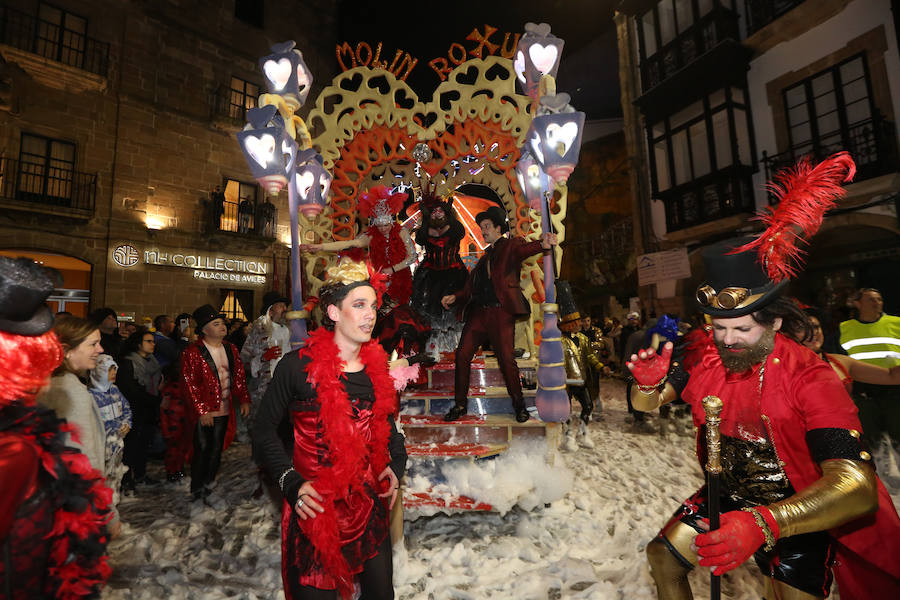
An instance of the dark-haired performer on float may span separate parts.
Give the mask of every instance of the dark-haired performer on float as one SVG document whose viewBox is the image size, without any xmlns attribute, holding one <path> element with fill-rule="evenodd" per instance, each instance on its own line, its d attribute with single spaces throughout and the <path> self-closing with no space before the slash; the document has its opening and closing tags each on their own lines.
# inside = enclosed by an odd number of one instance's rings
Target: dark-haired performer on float
<svg viewBox="0 0 900 600">
<path fill-rule="evenodd" d="M 107 562 L 106 549 L 110 527 L 120 527 L 118 523 L 110 524 L 112 491 L 104 484 L 102 474 L 92 467 L 86 455 L 66 444 L 68 436 L 77 434 L 76 428 L 58 417 L 54 411 L 35 404 L 35 397 L 64 358 L 64 350 L 52 329 L 55 317 L 45 302 L 58 284 L 48 271 L 30 259 L 0 257 L 0 598 L 7 600 L 98 597 L 102 586 L 112 572 Z"/>
<path fill-rule="evenodd" d="M 350 597 L 357 585 L 363 599 L 393 599 L 389 514 L 407 461 L 403 438 L 393 425 L 398 408 L 397 397 L 388 371 L 387 354 L 371 336 L 383 287 L 384 275 L 370 272 L 365 264 L 346 261 L 328 270 L 326 281 L 319 291 L 320 305 L 324 313 L 322 327 L 311 334 L 303 347 L 285 356 L 279 363 L 259 409 L 254 433 L 265 465 L 285 496 L 282 515 L 282 577 L 287 600 L 331 600 Z M 292 439 L 285 445 L 277 431 L 284 418 L 292 425 Z"/>
<path fill-rule="evenodd" d="M 802 162 L 792 174 L 780 176 L 781 200 L 775 212 L 763 218 L 772 226 L 759 237 L 723 241 L 703 251 L 707 279 L 697 290 L 698 309 L 712 317 L 712 334 L 695 352 L 700 359 L 687 377 L 676 360 L 670 370 L 671 342 L 660 355 L 646 350 L 631 356 L 628 364 L 638 384 L 634 407 L 645 412 L 675 398 L 679 390 L 692 407 L 699 440 L 706 439 L 702 399 L 709 394 L 720 398 L 724 406 L 721 416 L 721 528 L 708 534 L 708 506 L 705 486 L 683 504 L 646 549 L 660 599 L 691 599 L 687 573 L 696 564 L 714 569 L 714 575 L 721 575 L 752 557 L 767 578 L 765 599 L 814 599 L 828 596 L 834 570 L 842 599 L 900 598 L 900 522 L 889 495 L 875 474 L 870 456 L 862 443 L 856 408 L 832 368 L 788 336 L 806 338 L 808 323 L 795 303 L 779 296 L 794 272 L 798 231 L 808 237 L 818 229 L 824 212 L 842 192 L 841 180 L 849 180 L 855 167 L 847 154 L 842 152 L 814 168 Z M 705 444 L 698 443 L 699 458 L 705 463 Z"/>
<path fill-rule="evenodd" d="M 544 233 L 539 241 L 527 242 L 522 238 L 504 236 L 509 230 L 505 212 L 497 205 L 475 216 L 484 240 L 489 246 L 468 277 L 463 288 L 442 298 L 442 305 L 448 309 L 453 305 L 461 306 L 464 325 L 455 358 L 455 404 L 445 416 L 445 421 L 455 421 L 466 413 L 472 360 L 480 346 L 489 341 L 498 361 L 518 422 L 526 422 L 529 417 L 526 409 L 514 353 L 515 320 L 529 314 L 529 306 L 520 287 L 521 263 L 527 258 L 542 251 L 549 253 L 552 245 L 557 243 L 556 233 Z"/>
</svg>

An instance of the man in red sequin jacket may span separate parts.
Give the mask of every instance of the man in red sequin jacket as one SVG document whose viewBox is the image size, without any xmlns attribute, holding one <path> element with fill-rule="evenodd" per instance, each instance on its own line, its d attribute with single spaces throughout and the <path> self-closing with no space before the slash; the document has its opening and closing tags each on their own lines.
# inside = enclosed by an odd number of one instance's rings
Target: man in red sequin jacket
<svg viewBox="0 0 900 600">
<path fill-rule="evenodd" d="M 181 359 L 181 373 L 185 397 L 188 410 L 186 431 L 193 437 L 193 457 L 191 469 L 191 493 L 194 500 L 207 497 L 218 470 L 223 450 L 230 444 L 234 436 L 236 419 L 235 405 L 239 405 L 242 416 L 249 416 L 250 402 L 243 366 L 238 349 L 224 338 L 227 333 L 223 315 L 219 313 L 210 305 L 205 305 L 194 311 L 193 317 L 197 324 L 199 339 L 185 350 Z"/>
</svg>

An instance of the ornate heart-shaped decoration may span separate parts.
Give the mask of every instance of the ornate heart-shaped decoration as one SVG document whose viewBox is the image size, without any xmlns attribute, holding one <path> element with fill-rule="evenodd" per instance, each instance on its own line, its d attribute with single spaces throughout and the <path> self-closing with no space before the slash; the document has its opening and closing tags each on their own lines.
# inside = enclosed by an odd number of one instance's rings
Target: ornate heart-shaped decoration
<svg viewBox="0 0 900 600">
<path fill-rule="evenodd" d="M 277 61 L 269 60 L 264 63 L 263 69 L 266 76 L 274 85 L 276 90 L 282 90 L 290 79 L 292 69 L 290 60 L 286 58 L 282 58 Z"/>
<path fill-rule="evenodd" d="M 529 55 L 533 64 L 543 74 L 549 73 L 552 69 L 558 57 L 558 51 L 557 47 L 553 45 L 543 46 L 539 44 L 534 44 L 529 47 Z"/>
<path fill-rule="evenodd" d="M 547 126 L 546 133 L 546 139 L 560 157 L 565 156 L 578 134 L 578 125 L 574 122 L 568 122 L 561 126 L 554 123 Z"/>
<path fill-rule="evenodd" d="M 244 140 L 244 144 L 247 151 L 251 156 L 261 167 L 266 168 L 273 159 L 276 145 L 275 139 L 272 135 L 267 133 L 258 137 L 251 135 L 246 136 Z"/>
<path fill-rule="evenodd" d="M 310 193 L 313 185 L 316 183 L 314 174 L 309 171 L 304 171 L 301 173 L 295 174 L 295 185 L 297 192 L 301 197 L 302 199 L 306 200 L 310 197 Z"/>
<path fill-rule="evenodd" d="M 514 70 L 519 81 L 524 84 L 526 81 L 524 73 L 525 69 L 525 54 L 521 51 L 517 51 L 515 59 L 513 63 Z"/>
</svg>

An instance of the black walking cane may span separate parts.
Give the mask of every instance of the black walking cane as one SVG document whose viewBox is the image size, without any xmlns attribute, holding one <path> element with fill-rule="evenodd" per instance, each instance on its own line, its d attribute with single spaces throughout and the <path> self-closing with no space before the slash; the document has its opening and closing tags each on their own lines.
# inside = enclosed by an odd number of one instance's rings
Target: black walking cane
<svg viewBox="0 0 900 600">
<path fill-rule="evenodd" d="M 720 435 L 719 428 L 721 421 L 720 414 L 722 410 L 723 404 L 720 398 L 711 395 L 703 398 L 702 404 L 705 412 L 706 424 L 707 458 L 706 466 L 707 476 L 707 486 L 710 532 L 720 528 L 720 509 L 719 496 L 720 478 L 722 470 L 720 458 Z M 710 600 L 720 600 L 721 594 L 721 576 L 710 574 Z"/>
</svg>

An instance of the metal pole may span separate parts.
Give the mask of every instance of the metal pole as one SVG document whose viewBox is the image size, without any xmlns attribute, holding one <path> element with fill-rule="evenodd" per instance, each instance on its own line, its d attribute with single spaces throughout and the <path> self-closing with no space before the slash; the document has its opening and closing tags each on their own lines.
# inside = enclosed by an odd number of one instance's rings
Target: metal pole
<svg viewBox="0 0 900 600">
<path fill-rule="evenodd" d="M 566 385 L 566 376 L 561 338 L 561 333 L 558 327 L 558 307 L 556 300 L 554 252 L 551 247 L 551 252 L 543 256 L 543 263 L 545 298 L 542 308 L 544 313 L 542 337 L 539 349 L 538 384 L 536 395 L 536 406 L 541 420 L 548 422 L 562 422 L 567 420 L 571 413 Z M 549 197 L 552 192 L 548 189 L 544 194 L 541 213 L 542 232 L 547 233 L 551 232 Z"/>
<path fill-rule="evenodd" d="M 702 404 L 705 412 L 706 420 L 707 460 L 706 466 L 710 532 L 716 530 L 720 527 L 720 478 L 722 470 L 720 455 L 720 416 L 723 406 L 721 399 L 711 395 L 703 398 Z M 710 600 L 719 600 L 721 596 L 721 577 L 710 574 Z"/>
<path fill-rule="evenodd" d="M 291 300 L 293 312 L 303 310 L 302 270 L 300 260 L 299 247 L 300 243 L 298 214 L 299 210 L 299 204 L 291 181 L 288 185 L 291 243 Z M 305 342 L 307 335 L 306 321 L 302 318 L 289 318 L 289 324 L 291 335 L 291 345 L 293 349 Z"/>
</svg>

